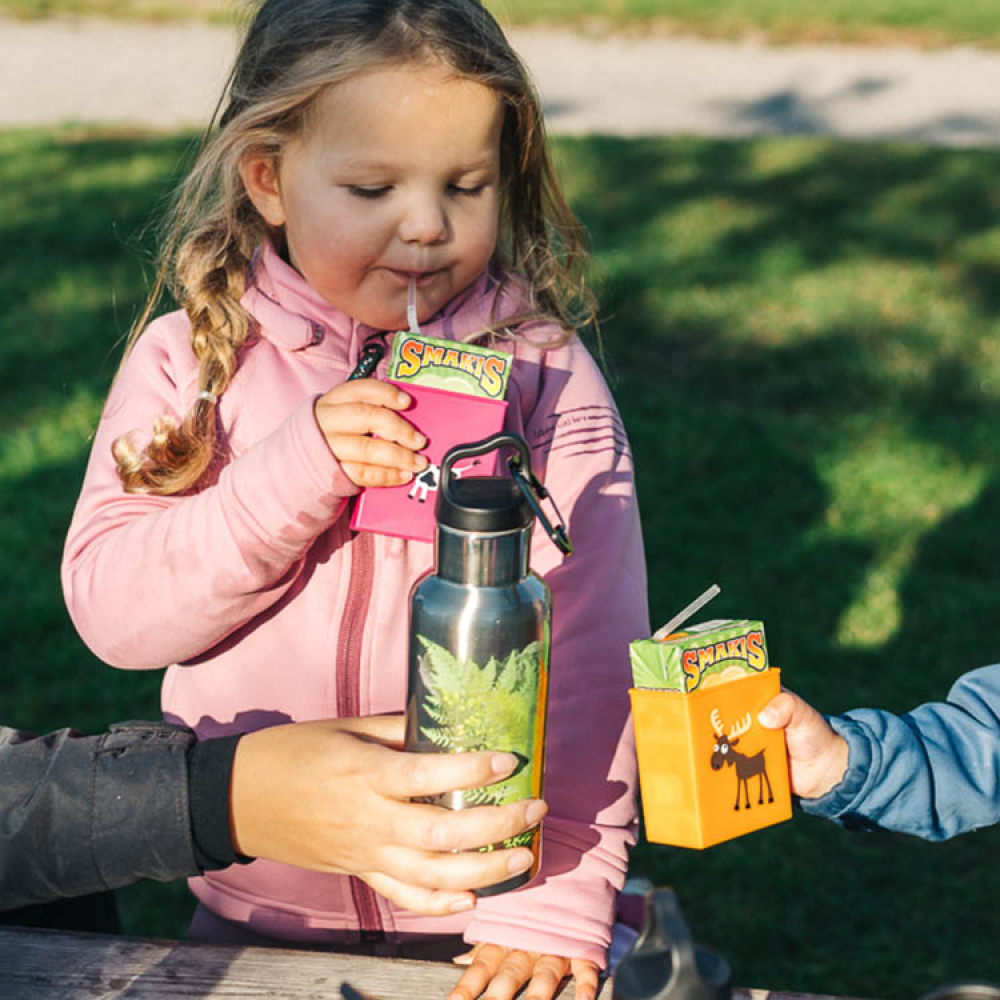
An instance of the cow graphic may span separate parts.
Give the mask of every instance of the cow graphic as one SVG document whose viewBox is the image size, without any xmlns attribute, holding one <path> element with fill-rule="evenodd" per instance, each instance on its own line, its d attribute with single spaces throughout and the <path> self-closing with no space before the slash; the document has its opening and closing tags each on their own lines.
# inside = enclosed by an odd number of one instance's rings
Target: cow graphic
<svg viewBox="0 0 1000 1000">
<path fill-rule="evenodd" d="M 711 760 L 712 770 L 720 770 L 726 765 L 735 766 L 737 781 L 737 794 L 734 810 L 740 810 L 741 792 L 745 800 L 745 809 L 750 809 L 749 781 L 753 776 L 757 776 L 759 793 L 758 804 L 763 804 L 763 787 L 766 782 L 768 793 L 768 802 L 772 803 L 774 798 L 770 781 L 767 775 L 763 749 L 752 756 L 748 756 L 734 749 L 741 735 L 747 732 L 751 725 L 751 716 L 749 711 L 740 723 L 732 727 L 727 735 L 717 708 L 713 708 L 710 714 L 710 718 L 716 737 Z"/>
<path fill-rule="evenodd" d="M 420 475 L 416 476 L 412 486 L 407 495 L 409 499 L 415 499 L 419 503 L 424 503 L 430 493 L 438 491 L 440 480 L 440 465 L 431 463 Z M 480 461 L 476 459 L 470 464 L 463 466 L 452 466 L 451 473 L 456 478 L 460 478 L 474 467 L 479 465 Z"/>
</svg>

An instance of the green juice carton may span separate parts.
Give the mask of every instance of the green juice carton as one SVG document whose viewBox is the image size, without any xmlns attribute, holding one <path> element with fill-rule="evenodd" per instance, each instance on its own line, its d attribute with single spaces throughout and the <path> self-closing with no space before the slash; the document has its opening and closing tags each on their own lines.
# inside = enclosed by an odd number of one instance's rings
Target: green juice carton
<svg viewBox="0 0 1000 1000">
<path fill-rule="evenodd" d="M 686 694 L 738 678 L 763 672 L 770 667 L 763 625 L 761 621 L 717 619 L 684 628 L 661 639 L 653 638 L 636 640 L 629 644 L 634 687 L 680 692 Z"/>
<path fill-rule="evenodd" d="M 400 332 L 395 335 L 390 354 L 388 380 L 405 385 L 418 385 L 465 395 L 498 400 L 504 397 L 513 361 L 513 354 L 474 344 L 469 344 L 426 336 L 412 332 Z"/>
</svg>

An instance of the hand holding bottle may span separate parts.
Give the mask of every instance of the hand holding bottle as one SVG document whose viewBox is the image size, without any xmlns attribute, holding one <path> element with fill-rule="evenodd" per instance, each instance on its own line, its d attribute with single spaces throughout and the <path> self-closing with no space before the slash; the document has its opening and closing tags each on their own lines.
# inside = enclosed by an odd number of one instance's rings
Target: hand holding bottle
<svg viewBox="0 0 1000 1000">
<path fill-rule="evenodd" d="M 250 733 L 239 741 L 233 766 L 231 791 L 233 842 L 239 852 L 316 870 L 356 875 L 400 907 L 435 916 L 472 908 L 475 898 L 470 890 L 500 882 L 532 867 L 533 853 L 525 847 L 477 853 L 476 848 L 502 841 L 537 825 L 546 810 L 543 802 L 531 799 L 500 806 L 485 806 L 454 812 L 410 799 L 481 786 L 506 778 L 517 765 L 515 756 L 504 753 L 421 754 L 402 752 L 403 716 L 383 716 L 283 725 Z"/>
</svg>

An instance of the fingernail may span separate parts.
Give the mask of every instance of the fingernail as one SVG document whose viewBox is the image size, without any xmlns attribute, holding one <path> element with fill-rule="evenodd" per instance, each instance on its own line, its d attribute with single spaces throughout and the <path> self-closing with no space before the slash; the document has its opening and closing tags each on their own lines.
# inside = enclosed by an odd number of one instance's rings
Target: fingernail
<svg viewBox="0 0 1000 1000">
<path fill-rule="evenodd" d="M 423 435 L 418 433 L 416 436 L 417 446 L 418 449 L 426 446 L 427 442 L 427 438 Z"/>
<path fill-rule="evenodd" d="M 401 477 L 401 483 L 406 483 L 413 479 L 413 473 L 409 471 L 405 470 L 400 470 Z"/>
<path fill-rule="evenodd" d="M 528 824 L 533 826 L 543 818 L 547 811 L 546 804 L 540 800 L 534 800 L 527 808 L 525 814 L 525 819 Z"/>
<path fill-rule="evenodd" d="M 460 912 L 469 910 L 473 908 L 475 904 L 474 899 L 465 898 L 463 899 L 457 900 L 450 904 L 449 909 L 452 912 Z"/>
<path fill-rule="evenodd" d="M 508 774 L 516 767 L 518 762 L 516 756 L 510 753 L 495 753 L 491 760 L 491 769 L 496 774 Z"/>
<path fill-rule="evenodd" d="M 531 852 L 518 850 L 508 861 L 508 871 L 512 874 L 517 874 L 530 868 L 534 862 L 534 858 Z"/>
<path fill-rule="evenodd" d="M 758 713 L 758 720 L 763 726 L 768 727 L 776 726 L 778 722 L 777 713 L 769 707 L 766 707 Z"/>
<path fill-rule="evenodd" d="M 410 402 L 410 397 L 405 393 L 401 391 L 397 393 L 397 401 L 399 404 L 404 406 Z"/>
</svg>

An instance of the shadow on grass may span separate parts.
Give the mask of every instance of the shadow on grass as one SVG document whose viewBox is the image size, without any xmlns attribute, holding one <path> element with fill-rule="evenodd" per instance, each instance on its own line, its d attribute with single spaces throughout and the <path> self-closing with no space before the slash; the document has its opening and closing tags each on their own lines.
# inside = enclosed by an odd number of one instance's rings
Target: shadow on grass
<svg viewBox="0 0 1000 1000">
<path fill-rule="evenodd" d="M 604 279 L 604 338 L 617 394 L 634 448 L 646 540 L 654 627 L 714 580 L 724 587 L 709 616 L 760 617 L 786 682 L 827 712 L 868 704 L 901 711 L 941 697 L 961 671 L 1000 659 L 999 562 L 995 538 L 1000 488 L 995 479 L 997 395 L 992 389 L 1000 265 L 995 243 L 998 197 L 990 176 L 1000 163 L 996 153 L 953 154 L 913 147 L 866 146 L 797 140 L 776 143 L 590 139 L 574 144 L 569 174 L 578 210 L 588 225 Z M 996 865 L 998 827 L 935 846 L 897 835 L 854 835 L 800 815 L 790 823 L 699 853 L 640 843 L 631 868 L 676 888 L 696 935 L 728 956 L 739 984 L 877 996 L 916 996 L 947 980 L 1000 977 Z M 898 520 L 914 519 L 913 550 L 897 585 L 896 624 L 877 642 L 843 642 L 842 620 L 898 531 Z M 893 489 L 918 494 L 928 513 L 863 490 L 871 477 L 851 474 L 852 463 L 889 461 L 898 444 L 979 476 L 972 500 L 935 496 L 936 477 L 915 467 Z M 844 506 L 869 513 L 841 525 L 834 516 Z M 995 239 L 991 253 L 976 250 L 987 237 Z"/>
<path fill-rule="evenodd" d="M 558 154 L 571 198 L 591 234 L 604 311 L 604 340 L 611 378 L 636 455 L 655 626 L 714 580 L 724 587 L 711 615 L 761 618 L 786 682 L 829 713 L 869 703 L 899 711 L 942 695 L 959 672 L 1000 658 L 996 603 L 1000 574 L 995 528 L 1000 510 L 996 468 L 1000 357 L 994 333 L 1000 305 L 998 154 L 790 139 L 737 142 L 589 139 L 559 141 Z M 159 676 L 108 671 L 84 650 L 65 615 L 57 578 L 61 546 L 83 471 L 90 432 L 144 285 L 131 245 L 164 194 L 190 139 L 5 133 L 0 142 L 0 239 L 15 250 L 0 270 L 0 550 L 5 649 L 0 668 L 5 720 L 42 729 L 67 724 L 95 730 L 118 718 L 156 714 Z M 999 978 L 996 828 L 935 846 L 894 835 L 852 835 L 799 815 L 792 822 L 698 853 L 640 843 L 632 868 L 676 889 L 696 936 L 728 957 L 739 985 L 912 998 L 949 979 Z M 188 915 L 182 889 L 153 886 L 133 890 L 125 925 L 132 933 L 181 934 Z"/>
</svg>

